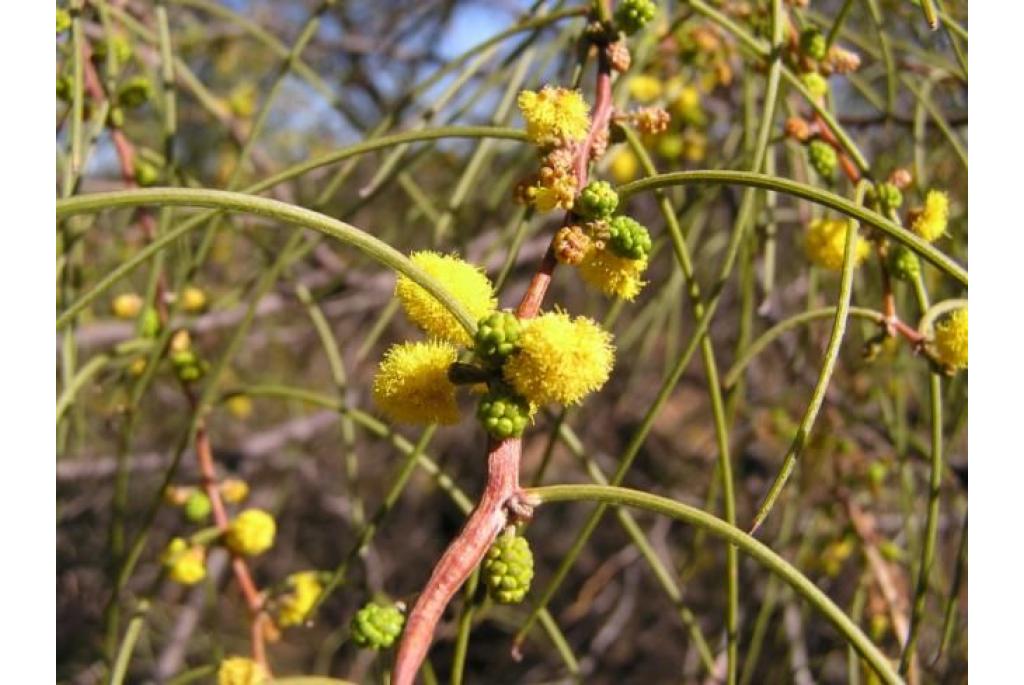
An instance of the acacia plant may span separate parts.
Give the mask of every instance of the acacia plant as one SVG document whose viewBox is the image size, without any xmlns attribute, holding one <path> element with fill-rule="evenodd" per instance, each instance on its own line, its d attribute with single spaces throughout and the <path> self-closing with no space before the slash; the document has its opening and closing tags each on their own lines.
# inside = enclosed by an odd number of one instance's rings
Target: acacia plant
<svg viewBox="0 0 1024 685">
<path fill-rule="evenodd" d="M 967 395 L 966 4 L 936 0 L 542 0 L 499 7 L 460 0 L 367 3 L 71 0 L 57 7 L 58 666 L 62 682 L 270 683 L 421 682 L 951 682 L 966 676 L 966 399 Z"/>
</svg>

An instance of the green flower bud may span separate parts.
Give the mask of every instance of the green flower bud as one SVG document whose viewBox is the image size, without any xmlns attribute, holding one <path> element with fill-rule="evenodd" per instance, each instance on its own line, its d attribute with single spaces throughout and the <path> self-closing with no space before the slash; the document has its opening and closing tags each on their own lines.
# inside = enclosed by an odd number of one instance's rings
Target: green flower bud
<svg viewBox="0 0 1024 685">
<path fill-rule="evenodd" d="M 828 48 L 826 37 L 816 28 L 806 28 L 801 34 L 800 39 L 800 46 L 803 53 L 812 59 L 818 61 L 825 59 Z"/>
<path fill-rule="evenodd" d="M 117 95 L 117 101 L 119 105 L 131 109 L 137 108 L 148 102 L 152 95 L 152 86 L 149 80 L 143 76 L 138 76 L 128 79 L 119 89 Z"/>
<path fill-rule="evenodd" d="M 115 58 L 119 64 L 124 64 L 131 59 L 133 53 L 133 49 L 131 44 L 126 37 L 116 34 L 110 44 L 113 48 Z M 100 40 L 92 46 L 92 55 L 95 60 L 101 61 L 106 59 L 108 52 L 108 42 L 105 40 Z"/>
<path fill-rule="evenodd" d="M 197 489 L 190 494 L 184 505 L 184 510 L 185 516 L 190 522 L 197 523 L 201 523 L 207 520 L 211 512 L 211 503 L 206 494 Z"/>
<path fill-rule="evenodd" d="M 147 307 L 143 312 L 138 325 L 138 335 L 143 338 L 153 339 L 159 334 L 161 327 L 159 316 L 155 308 L 151 307 Z"/>
<path fill-rule="evenodd" d="M 920 262 L 918 257 L 912 250 L 901 244 L 893 244 L 888 251 L 886 262 L 887 267 L 891 275 L 898 280 L 910 282 L 916 280 L 920 272 Z"/>
<path fill-rule="evenodd" d="M 125 118 L 124 111 L 120 106 L 113 106 L 109 108 L 107 118 L 107 124 L 112 128 L 119 128 L 123 127 Z"/>
<path fill-rule="evenodd" d="M 807 147 L 808 158 L 811 165 L 819 176 L 826 180 L 831 181 L 834 175 L 838 160 L 838 156 L 836 151 L 831 145 L 824 141 L 816 139 L 811 141 Z"/>
<path fill-rule="evenodd" d="M 528 422 L 530 414 L 530 406 L 527 400 L 507 388 L 499 387 L 489 392 L 483 396 L 478 407 L 477 416 L 484 427 L 492 437 L 499 440 L 508 438 L 521 436 Z"/>
<path fill-rule="evenodd" d="M 482 361 L 499 367 L 505 359 L 517 349 L 517 344 L 522 328 L 519 319 L 510 311 L 496 311 L 480 319 L 475 340 L 475 353 Z"/>
<path fill-rule="evenodd" d="M 401 634 L 405 619 L 401 611 L 394 605 L 382 605 L 371 602 L 367 604 L 357 612 L 350 625 L 352 639 L 360 647 L 378 650 L 389 648 Z"/>
<path fill-rule="evenodd" d="M 870 188 L 867 193 L 866 198 L 869 205 L 887 214 L 891 210 L 897 210 L 903 204 L 903 196 L 901 191 L 895 184 L 888 182 L 883 182 L 874 187 Z"/>
<path fill-rule="evenodd" d="M 607 181 L 590 181 L 582 191 L 575 204 L 575 211 L 582 216 L 589 219 L 602 219 L 610 217 L 618 206 L 619 198 L 612 186 Z"/>
<path fill-rule="evenodd" d="M 142 187 L 148 187 L 157 184 L 160 178 L 160 171 L 156 166 L 136 157 L 134 161 L 134 167 L 135 179 L 138 185 Z"/>
<path fill-rule="evenodd" d="M 617 28 L 627 35 L 632 35 L 645 26 L 655 15 L 657 8 L 653 0 L 621 0 L 615 10 L 614 19 Z"/>
<path fill-rule="evenodd" d="M 652 247 L 652 243 L 648 230 L 642 225 L 630 217 L 624 216 L 617 216 L 610 221 L 609 228 L 608 245 L 612 251 L 621 257 L 634 260 L 639 260 L 648 256 Z"/>
<path fill-rule="evenodd" d="M 534 573 L 534 563 L 533 556 L 526 538 L 517 534 L 514 528 L 508 528 L 506 532 L 497 538 L 487 553 L 482 563 L 483 578 L 490 597 L 496 602 L 502 604 L 513 604 L 522 602 L 529 589 Z"/>
<path fill-rule="evenodd" d="M 56 8 L 56 33 L 58 34 L 62 33 L 70 28 L 72 23 L 72 19 L 70 14 L 67 10 L 60 8 Z"/>
</svg>

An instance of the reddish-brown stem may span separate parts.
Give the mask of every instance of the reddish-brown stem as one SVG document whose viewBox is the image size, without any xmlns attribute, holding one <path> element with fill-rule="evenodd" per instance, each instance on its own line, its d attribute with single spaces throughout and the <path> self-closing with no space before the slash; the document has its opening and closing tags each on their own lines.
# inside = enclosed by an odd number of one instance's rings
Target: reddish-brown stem
<svg viewBox="0 0 1024 685">
<path fill-rule="evenodd" d="M 531 503 L 524 498 L 519 486 L 521 439 L 516 438 L 491 443 L 489 447 L 487 483 L 478 503 L 461 532 L 450 544 L 437 564 L 408 617 L 396 658 L 392 676 L 394 685 L 411 685 L 430 647 L 436 626 L 449 602 L 480 562 L 498 534 L 510 519 L 515 520 L 530 517 Z M 603 51 L 599 51 L 600 57 L 594 109 L 587 138 L 577 147 L 574 168 L 578 190 L 586 184 L 592 148 L 598 136 L 606 134 L 612 111 L 610 65 Z M 528 319 L 538 315 L 557 263 L 552 243 L 546 252 L 516 310 L 517 318 Z M 567 212 L 563 225 L 572 222 L 572 212 Z"/>
<path fill-rule="evenodd" d="M 393 673 L 393 685 L 411 685 L 430 645 L 436 623 L 453 596 L 480 562 L 493 541 L 508 522 L 510 516 L 505 505 L 519 494 L 518 474 L 521 446 L 520 439 L 508 439 L 492 444 L 488 460 L 488 477 L 486 486 L 476 507 L 458 536 L 449 546 L 435 567 L 423 591 L 419 596 L 408 618 L 397 656 Z"/>
</svg>

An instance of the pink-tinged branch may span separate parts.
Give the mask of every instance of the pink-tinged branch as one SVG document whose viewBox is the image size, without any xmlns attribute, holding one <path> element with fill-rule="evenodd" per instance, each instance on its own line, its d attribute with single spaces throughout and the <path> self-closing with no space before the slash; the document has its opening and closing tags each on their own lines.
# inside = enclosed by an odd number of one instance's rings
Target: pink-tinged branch
<svg viewBox="0 0 1024 685">
<path fill-rule="evenodd" d="M 449 602 L 468 577 L 478 565 L 498 534 L 503 530 L 509 519 L 506 503 L 520 496 L 518 477 L 522 441 L 515 439 L 507 439 L 494 445 L 489 454 L 487 484 L 479 502 L 460 533 L 450 545 L 434 569 L 424 590 L 419 596 L 407 620 L 392 675 L 394 685 L 412 685 L 416 674 L 430 647 L 436 626 Z"/>
</svg>

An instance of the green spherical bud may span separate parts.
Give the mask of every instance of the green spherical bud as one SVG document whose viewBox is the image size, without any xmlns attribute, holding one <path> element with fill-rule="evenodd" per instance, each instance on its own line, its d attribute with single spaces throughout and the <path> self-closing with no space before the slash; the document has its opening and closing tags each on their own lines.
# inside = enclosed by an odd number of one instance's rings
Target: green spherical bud
<svg viewBox="0 0 1024 685">
<path fill-rule="evenodd" d="M 826 57 L 828 48 L 826 37 L 816 28 L 807 28 L 801 33 L 800 40 L 800 46 L 803 53 L 812 59 L 820 61 Z"/>
<path fill-rule="evenodd" d="M 920 272 L 920 261 L 916 254 L 909 248 L 901 244 L 895 244 L 890 246 L 886 260 L 887 267 L 891 275 L 898 280 L 910 282 L 916 280 Z"/>
<path fill-rule="evenodd" d="M 482 397 L 477 412 L 477 416 L 483 426 L 492 437 L 499 440 L 521 436 L 529 420 L 530 412 L 529 402 L 506 387 L 500 387 L 492 390 Z"/>
<path fill-rule="evenodd" d="M 127 38 L 121 35 L 116 35 L 110 43 L 113 48 L 115 60 L 120 64 L 124 64 L 132 57 L 133 51 L 132 45 Z M 108 43 L 105 39 L 96 43 L 92 47 L 92 58 L 98 61 L 107 59 L 108 49 Z"/>
<path fill-rule="evenodd" d="M 836 150 L 824 140 L 811 140 L 807 147 L 808 158 L 811 165 L 819 176 L 829 181 L 833 178 L 838 161 L 838 156 Z"/>
<path fill-rule="evenodd" d="M 519 320 L 512 311 L 498 311 L 485 316 L 479 321 L 475 341 L 475 353 L 484 363 L 500 366 L 503 361 L 517 349 L 517 345 L 522 328 Z"/>
<path fill-rule="evenodd" d="M 142 187 L 147 187 L 155 185 L 160 180 L 160 171 L 156 166 L 145 161 L 137 157 L 134 161 L 134 167 L 135 179 L 138 185 Z"/>
<path fill-rule="evenodd" d="M 143 312 L 138 323 L 138 335 L 143 338 L 153 339 L 159 334 L 161 327 L 159 316 L 155 308 L 151 307 L 147 307 Z"/>
<path fill-rule="evenodd" d="M 577 213 L 587 219 L 602 219 L 610 217 L 618 206 L 619 198 L 612 185 L 605 181 L 590 181 L 579 195 L 574 208 Z"/>
<path fill-rule="evenodd" d="M 371 602 L 367 604 L 357 612 L 350 625 L 352 639 L 360 647 L 378 650 L 389 648 L 401 634 L 405 619 L 401 611 L 394 605 L 382 605 Z"/>
<path fill-rule="evenodd" d="M 125 118 L 124 111 L 120 106 L 113 106 L 109 108 L 107 118 L 107 124 L 112 128 L 119 128 L 123 127 Z"/>
<path fill-rule="evenodd" d="M 533 556 L 526 538 L 517 534 L 511 528 L 497 538 L 487 553 L 482 563 L 483 578 L 490 597 L 496 602 L 502 604 L 513 604 L 521 602 L 529 590 L 534 573 L 534 563 Z"/>
<path fill-rule="evenodd" d="M 132 109 L 137 108 L 148 102 L 152 95 L 152 86 L 149 80 L 143 76 L 138 76 L 128 79 L 119 89 L 117 95 L 117 101 L 119 105 Z"/>
<path fill-rule="evenodd" d="M 621 0 L 615 10 L 614 19 L 617 28 L 627 35 L 635 33 L 645 26 L 655 15 L 657 8 L 656 4 L 651 0 Z"/>
<path fill-rule="evenodd" d="M 211 503 L 206 494 L 199 490 L 194 490 L 189 496 L 184 505 L 184 513 L 186 518 L 193 523 L 201 523 L 207 520 L 211 512 Z"/>
<path fill-rule="evenodd" d="M 877 188 L 872 188 L 869 192 L 869 200 L 871 200 L 884 212 L 899 209 L 903 202 L 903 196 L 901 190 L 893 184 L 888 182 L 879 183 Z"/>
<path fill-rule="evenodd" d="M 59 34 L 71 28 L 72 20 L 70 13 L 66 10 L 61 8 L 56 8 L 56 33 Z"/>
<path fill-rule="evenodd" d="M 636 260 L 642 259 L 649 255 L 652 247 L 652 242 L 648 230 L 642 225 L 628 216 L 617 216 L 610 221 L 608 229 L 609 233 L 608 244 L 612 251 L 621 257 Z"/>
</svg>

